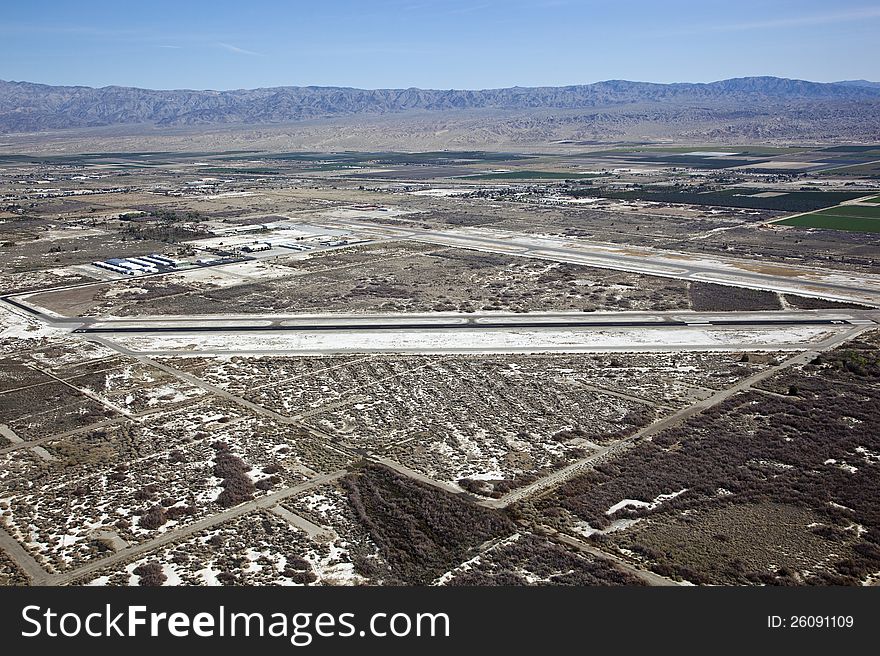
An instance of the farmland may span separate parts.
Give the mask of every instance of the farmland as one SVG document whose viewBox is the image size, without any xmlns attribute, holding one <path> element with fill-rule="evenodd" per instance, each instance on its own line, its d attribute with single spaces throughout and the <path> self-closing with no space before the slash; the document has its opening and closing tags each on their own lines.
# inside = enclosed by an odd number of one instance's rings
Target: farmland
<svg viewBox="0 0 880 656">
<path fill-rule="evenodd" d="M 864 232 L 880 232 L 880 208 L 867 205 L 841 205 L 835 207 L 781 221 L 782 224 L 803 227 L 827 228 L 831 229 Z"/>
<path fill-rule="evenodd" d="M 496 173 L 488 173 L 468 176 L 469 179 L 480 180 L 571 180 L 588 179 L 592 177 L 600 177 L 601 174 L 577 171 L 566 172 L 556 171 L 516 170 Z"/>
</svg>

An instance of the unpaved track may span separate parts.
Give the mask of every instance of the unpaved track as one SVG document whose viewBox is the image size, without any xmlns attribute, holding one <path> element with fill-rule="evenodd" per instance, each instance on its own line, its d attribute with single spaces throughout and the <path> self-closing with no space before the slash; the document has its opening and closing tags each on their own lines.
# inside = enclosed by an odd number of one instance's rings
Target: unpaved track
<svg viewBox="0 0 880 656">
<path fill-rule="evenodd" d="M 40 586 L 50 584 L 50 576 L 24 548 L 20 543 L 9 535 L 6 530 L 0 527 L 0 547 L 18 566 L 31 579 L 31 585 Z"/>
<path fill-rule="evenodd" d="M 112 555 L 60 574 L 49 576 L 47 583 L 51 585 L 64 585 L 96 573 L 104 568 L 128 561 L 158 548 L 186 538 L 198 532 L 236 518 L 258 509 L 270 509 L 283 500 L 324 484 L 334 481 L 346 474 L 347 470 L 338 470 L 318 477 L 215 514 L 178 529 L 168 531 L 154 538 L 120 551 Z"/>
<path fill-rule="evenodd" d="M 482 505 L 494 508 L 503 508 L 529 497 L 533 497 L 558 486 L 594 466 L 598 462 L 631 447 L 635 442 L 649 437 L 665 429 L 678 424 L 695 415 L 718 404 L 787 368 L 808 363 L 823 351 L 829 350 L 865 331 L 867 327 L 859 326 L 847 330 L 824 342 L 821 349 L 812 349 L 789 358 L 777 365 L 768 368 L 747 378 L 732 386 L 716 393 L 656 422 L 628 437 L 618 441 L 591 454 L 526 486 L 514 490 L 499 499 L 480 501 Z"/>
<path fill-rule="evenodd" d="M 585 543 L 568 535 L 556 532 L 541 525 L 540 529 L 555 540 L 575 548 L 594 557 L 611 562 L 624 571 L 636 577 L 649 586 L 679 586 L 683 584 L 650 571 L 639 568 L 619 556 L 605 551 Z"/>
</svg>

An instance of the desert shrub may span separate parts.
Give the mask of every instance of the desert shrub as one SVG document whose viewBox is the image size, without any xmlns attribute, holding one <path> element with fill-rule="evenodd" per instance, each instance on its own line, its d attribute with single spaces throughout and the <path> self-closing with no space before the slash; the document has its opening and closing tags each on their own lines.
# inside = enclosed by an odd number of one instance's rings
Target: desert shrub
<svg viewBox="0 0 880 656">
<path fill-rule="evenodd" d="M 692 307 L 695 311 L 743 311 L 776 310 L 780 309 L 781 305 L 778 295 L 774 292 L 763 291 L 713 283 L 691 282 L 689 286 L 689 291 Z"/>
<path fill-rule="evenodd" d="M 352 508 L 389 566 L 394 577 L 411 584 L 425 584 L 466 559 L 470 551 L 492 537 L 512 532 L 514 524 L 500 512 L 475 505 L 466 499 L 401 476 L 386 467 L 374 464 L 367 464 L 341 479 Z"/>
<path fill-rule="evenodd" d="M 741 393 L 636 446 L 623 457 L 605 461 L 591 471 L 562 485 L 555 493 L 535 504 L 539 513 L 551 508 L 568 512 L 600 529 L 619 517 L 642 517 L 660 513 L 681 516 L 681 512 L 726 504 L 764 503 L 771 501 L 814 511 L 829 527 L 817 533 L 837 545 L 843 530 L 855 523 L 866 529 L 857 535 L 848 530 L 850 548 L 833 574 L 815 572 L 807 582 L 857 583 L 880 568 L 880 462 L 860 454 L 880 452 L 880 386 L 879 349 L 870 341 L 852 343 L 820 356 L 799 372 L 791 371 L 782 377 L 785 387 L 796 386 L 797 396 L 772 397 L 752 391 Z M 623 498 L 651 501 L 661 495 L 682 490 L 687 491 L 653 509 L 625 508 L 610 516 L 605 511 Z M 790 578 L 773 573 L 770 577 L 741 575 L 741 581 L 786 583 Z M 699 583 L 705 576 L 694 577 L 670 564 L 674 574 Z M 838 463 L 854 464 L 855 470 L 843 469 Z M 717 492 L 721 487 L 730 493 L 720 497 Z"/>
<path fill-rule="evenodd" d="M 827 300 L 823 299 L 789 294 L 784 294 L 783 296 L 790 306 L 799 309 L 807 310 L 820 309 L 865 309 L 866 306 L 854 303 Z"/>
<path fill-rule="evenodd" d="M 140 518 L 138 525 L 142 528 L 152 530 L 154 530 L 165 524 L 168 520 L 165 509 L 158 505 L 156 505 L 147 510 Z"/>
<path fill-rule="evenodd" d="M 143 487 L 137 491 L 134 495 L 135 500 L 142 501 L 151 500 L 155 498 L 157 491 L 157 486 L 154 484 L 150 484 Z"/>
<path fill-rule="evenodd" d="M 315 582 L 318 579 L 314 572 L 310 571 L 306 571 L 286 570 L 290 574 L 285 574 L 292 582 L 304 585 Z"/>
<path fill-rule="evenodd" d="M 450 585 L 529 585 L 524 573 L 529 573 L 543 585 L 641 585 L 640 581 L 616 568 L 604 560 L 595 560 L 590 557 L 583 557 L 570 549 L 547 538 L 528 534 L 494 549 L 477 562 L 470 565 L 468 570 L 457 573 L 450 581 Z"/>
<path fill-rule="evenodd" d="M 238 457 L 233 454 L 228 443 L 219 441 L 212 444 L 216 452 L 213 471 L 214 475 L 223 480 L 221 484 L 223 489 L 216 501 L 221 507 L 231 507 L 252 499 L 257 488 L 248 475 L 249 467 Z"/>
<path fill-rule="evenodd" d="M 222 584 L 227 586 L 238 585 L 239 582 L 237 577 L 233 573 L 229 572 L 222 572 L 216 575 L 217 580 Z"/>
<path fill-rule="evenodd" d="M 157 562 L 150 562 L 138 566 L 132 572 L 139 576 L 138 583 L 139 586 L 161 586 L 167 580 L 167 576 L 164 574 L 162 565 Z"/>
</svg>

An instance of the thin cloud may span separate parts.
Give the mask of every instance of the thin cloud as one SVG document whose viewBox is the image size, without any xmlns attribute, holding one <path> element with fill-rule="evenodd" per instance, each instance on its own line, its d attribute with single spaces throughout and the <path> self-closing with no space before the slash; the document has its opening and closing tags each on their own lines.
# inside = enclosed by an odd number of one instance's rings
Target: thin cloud
<svg viewBox="0 0 880 656">
<path fill-rule="evenodd" d="M 880 18 L 880 7 L 843 12 L 785 17 L 781 18 L 748 22 L 693 26 L 676 33 L 683 34 L 694 34 L 708 31 L 721 32 L 729 32 L 814 26 L 861 21 Z"/>
<path fill-rule="evenodd" d="M 482 11 L 493 7 L 495 3 L 489 2 L 480 4 L 470 5 L 450 10 L 446 12 L 449 15 L 454 15 L 467 14 Z"/>
<path fill-rule="evenodd" d="M 793 17 L 762 21 L 748 22 L 730 25 L 727 29 L 736 30 L 765 29 L 806 25 L 820 25 L 845 22 L 850 22 L 875 18 L 880 18 L 880 8 L 869 8 L 867 9 L 840 13 Z"/>
<path fill-rule="evenodd" d="M 250 56 L 262 56 L 262 53 L 260 53 L 242 48 L 226 43 L 220 42 L 216 45 L 230 52 L 237 54 L 245 55 Z"/>
<path fill-rule="evenodd" d="M 182 49 L 182 47 L 181 46 L 173 45 L 158 45 L 157 47 L 165 49 Z"/>
</svg>

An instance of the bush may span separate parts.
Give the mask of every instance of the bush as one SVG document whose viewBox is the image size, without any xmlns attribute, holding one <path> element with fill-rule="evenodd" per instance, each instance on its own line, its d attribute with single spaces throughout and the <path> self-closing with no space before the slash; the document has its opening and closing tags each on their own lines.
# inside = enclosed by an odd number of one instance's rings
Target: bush
<svg viewBox="0 0 880 656">
<path fill-rule="evenodd" d="M 167 576 L 164 574 L 162 565 L 157 562 L 149 562 L 136 567 L 132 572 L 139 576 L 138 586 L 161 586 L 167 580 Z"/>
<path fill-rule="evenodd" d="M 165 509 L 158 505 L 152 507 L 143 514 L 138 523 L 139 526 L 145 529 L 154 530 L 165 524 L 168 520 Z"/>
<path fill-rule="evenodd" d="M 212 444 L 216 452 L 213 471 L 214 475 L 223 480 L 221 484 L 224 488 L 216 500 L 221 507 L 231 507 L 253 499 L 256 487 L 248 475 L 249 467 L 238 457 L 233 454 L 228 443 L 219 441 Z"/>
</svg>

